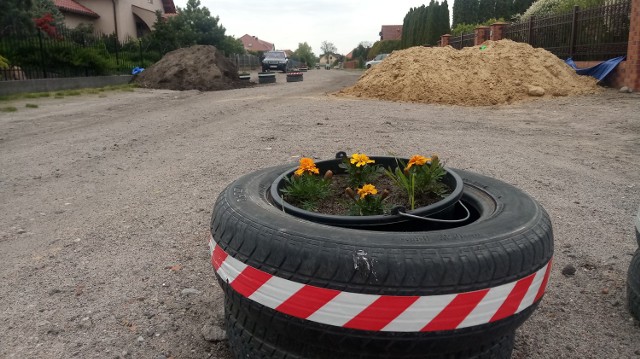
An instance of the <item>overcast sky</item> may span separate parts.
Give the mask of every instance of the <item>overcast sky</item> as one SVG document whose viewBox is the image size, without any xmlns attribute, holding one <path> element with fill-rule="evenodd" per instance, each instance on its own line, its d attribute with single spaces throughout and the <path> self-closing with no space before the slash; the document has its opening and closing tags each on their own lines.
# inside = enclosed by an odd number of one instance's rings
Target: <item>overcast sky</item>
<svg viewBox="0 0 640 359">
<path fill-rule="evenodd" d="M 245 33 L 275 44 L 276 49 L 297 49 L 299 43 L 308 42 L 316 56 L 321 55 L 320 46 L 323 41 L 332 42 L 337 48 L 339 54 L 346 55 L 362 41 L 376 42 L 382 25 L 401 25 L 406 14 L 411 7 L 417 7 L 429 2 L 425 0 L 318 0 L 314 1 L 302 0 L 293 1 L 289 0 L 201 0 L 202 6 L 207 7 L 213 16 L 218 16 L 222 25 L 227 29 L 226 34 L 239 38 Z M 176 6 L 184 8 L 188 0 L 173 0 Z M 453 0 L 449 1 L 450 13 Z"/>
</svg>

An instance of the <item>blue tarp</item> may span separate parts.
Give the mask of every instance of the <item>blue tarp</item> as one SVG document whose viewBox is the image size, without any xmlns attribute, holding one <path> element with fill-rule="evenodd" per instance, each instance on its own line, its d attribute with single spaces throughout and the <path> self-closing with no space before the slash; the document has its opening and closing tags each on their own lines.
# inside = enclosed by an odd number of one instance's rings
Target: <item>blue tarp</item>
<svg viewBox="0 0 640 359">
<path fill-rule="evenodd" d="M 144 71 L 144 68 L 136 67 L 132 70 L 132 75 L 136 75 Z"/>
<path fill-rule="evenodd" d="M 593 77 L 601 81 L 606 78 L 606 77 L 619 63 L 625 59 L 625 56 L 621 56 L 603 62 L 599 64 L 592 67 L 586 68 L 578 68 L 572 58 L 568 58 L 565 62 L 570 66 L 575 69 L 577 74 L 582 75 L 588 75 Z"/>
</svg>

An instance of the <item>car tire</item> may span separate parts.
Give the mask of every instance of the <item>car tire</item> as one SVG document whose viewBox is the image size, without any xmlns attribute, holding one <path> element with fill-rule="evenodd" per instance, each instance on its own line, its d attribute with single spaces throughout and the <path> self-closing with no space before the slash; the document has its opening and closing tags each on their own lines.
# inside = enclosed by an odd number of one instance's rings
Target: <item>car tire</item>
<svg viewBox="0 0 640 359">
<path fill-rule="evenodd" d="M 628 272 L 627 281 L 627 287 L 628 307 L 632 315 L 636 320 L 640 320 L 640 248 L 635 253 L 631 260 Z"/>
<path fill-rule="evenodd" d="M 211 224 L 212 242 L 212 260 L 219 282 L 227 297 L 238 310 L 237 318 L 247 317 L 250 322 L 270 327 L 268 334 L 249 329 L 257 337 L 281 351 L 304 357 L 312 350 L 328 353 L 326 358 L 334 358 L 333 352 L 342 353 L 340 357 L 398 357 L 409 358 L 429 352 L 446 356 L 452 353 L 473 351 L 472 345 L 484 347 L 496 339 L 509 335 L 531 315 L 541 299 L 548 278 L 553 250 L 553 238 L 550 220 L 543 208 L 523 192 L 498 180 L 465 171 L 458 170 L 465 183 L 464 199 L 479 215 L 473 223 L 457 228 L 427 232 L 389 232 L 360 230 L 323 225 L 294 217 L 273 206 L 267 194 L 272 181 L 292 166 L 281 166 L 260 171 L 241 177 L 226 188 L 217 199 Z M 486 294 L 497 288 L 519 288 L 522 282 L 537 283 L 537 287 L 526 289 L 530 303 L 517 305 L 502 316 L 497 315 L 506 303 L 506 299 L 490 320 L 465 327 L 455 325 L 427 331 L 387 331 L 329 324 L 261 303 L 250 293 L 242 292 L 223 270 L 231 261 L 263 277 L 307 287 L 314 291 L 331 291 L 345 293 L 347 297 L 411 297 L 448 296 L 458 298 L 482 291 Z M 281 337 L 289 337 L 289 344 L 275 340 Z M 304 298 L 312 303 L 314 297 Z"/>
<path fill-rule="evenodd" d="M 639 208 L 634 221 L 635 223 L 635 234 L 637 243 L 640 248 L 640 208 Z"/>
<path fill-rule="evenodd" d="M 292 343 L 290 337 L 283 336 L 274 331 L 270 324 L 255 321 L 238 307 L 233 300 L 225 300 L 225 325 L 230 348 L 236 359 L 246 358 L 259 359 L 275 358 L 298 359 L 327 358 L 345 358 L 344 353 L 331 351 L 329 347 L 318 353 L 318 348 L 308 347 L 301 343 Z M 515 333 L 512 331 L 501 337 L 487 343 L 444 355 L 431 352 L 422 352 L 413 357 L 423 359 L 465 358 L 486 359 L 509 359 L 513 350 Z M 385 357 L 394 358 L 395 356 L 362 355 L 354 352 L 348 359 Z M 412 345 L 399 338 L 397 345 Z M 293 344 L 299 348 L 293 350 L 287 350 Z"/>
</svg>

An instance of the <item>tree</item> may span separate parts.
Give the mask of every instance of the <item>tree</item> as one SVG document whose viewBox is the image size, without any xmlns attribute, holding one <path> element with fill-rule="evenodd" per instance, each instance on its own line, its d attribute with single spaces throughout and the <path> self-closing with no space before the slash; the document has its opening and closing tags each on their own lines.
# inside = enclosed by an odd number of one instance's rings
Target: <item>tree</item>
<svg viewBox="0 0 640 359">
<path fill-rule="evenodd" d="M 216 47 L 227 54 L 242 54 L 246 53 L 246 51 L 243 44 L 240 40 L 226 34 L 221 44 Z"/>
<path fill-rule="evenodd" d="M 327 41 L 323 41 L 321 44 L 321 50 L 324 56 L 325 55 L 332 53 L 330 54 L 335 54 L 337 51 L 337 49 L 333 43 Z"/>
<path fill-rule="evenodd" d="M 294 52 L 295 57 L 301 62 L 305 63 L 308 66 L 314 66 L 316 61 L 316 57 L 311 48 L 306 42 L 302 43 L 299 43 L 297 48 Z"/>
<path fill-rule="evenodd" d="M 390 53 L 396 50 L 401 49 L 401 44 L 400 40 L 379 40 L 381 41 L 376 41 L 369 51 L 367 55 L 368 59 L 372 59 L 379 54 Z"/>
<path fill-rule="evenodd" d="M 244 53 L 244 49 L 236 38 L 225 35 L 226 29 L 219 24 L 219 17 L 211 15 L 210 11 L 205 7 L 201 6 L 200 0 L 188 0 L 185 9 L 177 8 L 177 15 L 164 20 L 161 13 L 157 11 L 157 20 L 151 36 L 161 47 L 160 51 L 164 53 L 173 50 L 184 47 L 188 47 L 196 44 L 205 45 L 212 45 L 227 54 L 238 53 Z"/>
<path fill-rule="evenodd" d="M 467 24 L 473 24 L 477 22 L 477 14 L 478 10 L 479 0 L 454 0 L 453 11 L 453 28 L 458 24 L 464 23 Z"/>
<path fill-rule="evenodd" d="M 411 8 L 404 18 L 403 25 L 402 38 L 400 44 L 401 48 L 406 48 L 419 45 L 436 45 L 439 40 L 441 35 L 449 33 L 449 14 L 447 1 L 438 4 L 435 0 L 431 0 L 428 6 L 423 5 L 416 8 Z M 369 52 L 369 58 L 373 54 Z"/>
<path fill-rule="evenodd" d="M 511 13 L 514 14 L 522 14 L 532 5 L 533 1 L 534 0 L 515 0 L 512 5 Z"/>
<path fill-rule="evenodd" d="M 359 68 L 363 68 L 365 63 L 368 58 L 368 54 L 372 46 L 370 42 L 366 41 L 362 41 L 357 47 L 352 50 L 352 60 L 358 61 L 358 66 Z"/>
<path fill-rule="evenodd" d="M 31 0 L 2 0 L 0 3 L 0 34 L 8 33 L 12 31 L 18 31 L 18 32 L 34 30 L 34 25 L 30 13 L 33 3 Z"/>
<path fill-rule="evenodd" d="M 58 8 L 52 0 L 31 0 L 33 5 L 29 12 L 32 19 L 38 18 L 42 18 L 48 14 L 50 14 L 53 20 L 50 25 L 60 28 L 64 27 L 64 17 Z"/>
<path fill-rule="evenodd" d="M 490 18 L 494 17 L 495 11 L 496 0 L 479 0 L 477 16 L 477 18 L 479 22 L 483 22 Z"/>
</svg>

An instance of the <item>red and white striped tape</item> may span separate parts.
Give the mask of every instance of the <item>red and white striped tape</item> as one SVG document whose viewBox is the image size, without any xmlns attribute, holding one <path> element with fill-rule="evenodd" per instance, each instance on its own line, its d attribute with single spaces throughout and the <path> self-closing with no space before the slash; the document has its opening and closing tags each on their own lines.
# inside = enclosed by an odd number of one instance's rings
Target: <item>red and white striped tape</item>
<svg viewBox="0 0 640 359">
<path fill-rule="evenodd" d="M 210 238 L 211 262 L 218 276 L 240 294 L 262 305 L 291 316 L 329 325 L 369 331 L 422 332 L 451 330 L 484 324 L 496 321 L 520 312 L 537 302 L 543 296 L 550 272 L 551 261 L 535 273 L 513 282 L 490 288 L 468 292 L 440 295 L 418 296 L 401 296 L 364 294 L 341 291 L 308 285 L 277 277 L 247 265 L 227 254 Z"/>
</svg>

